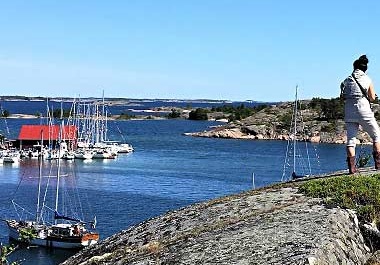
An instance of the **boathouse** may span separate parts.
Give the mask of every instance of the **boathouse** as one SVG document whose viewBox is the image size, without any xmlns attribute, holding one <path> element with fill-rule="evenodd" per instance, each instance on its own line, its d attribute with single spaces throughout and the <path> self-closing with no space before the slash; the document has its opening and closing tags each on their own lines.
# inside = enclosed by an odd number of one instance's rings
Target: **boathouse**
<svg viewBox="0 0 380 265">
<path fill-rule="evenodd" d="M 76 126 L 70 125 L 63 126 L 57 125 L 22 125 L 17 141 L 18 149 L 27 149 L 40 146 L 48 146 L 54 148 L 59 140 L 66 142 L 68 146 L 74 148 L 77 144 L 77 130 Z"/>
</svg>

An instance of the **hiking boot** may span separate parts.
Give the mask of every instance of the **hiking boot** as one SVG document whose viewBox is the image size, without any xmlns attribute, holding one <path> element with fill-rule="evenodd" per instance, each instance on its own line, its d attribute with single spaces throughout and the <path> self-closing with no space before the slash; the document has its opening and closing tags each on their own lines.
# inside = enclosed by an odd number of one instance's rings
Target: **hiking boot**
<svg viewBox="0 0 380 265">
<path fill-rule="evenodd" d="M 379 170 L 380 168 L 380 152 L 376 151 L 374 151 L 373 154 L 374 162 L 376 171 L 377 170 Z"/>
<path fill-rule="evenodd" d="M 355 156 L 351 156 L 347 157 L 347 162 L 348 166 L 349 174 L 353 174 L 357 172 L 357 170 L 355 162 Z M 380 151 L 379 153 L 379 167 L 380 165 Z"/>
</svg>

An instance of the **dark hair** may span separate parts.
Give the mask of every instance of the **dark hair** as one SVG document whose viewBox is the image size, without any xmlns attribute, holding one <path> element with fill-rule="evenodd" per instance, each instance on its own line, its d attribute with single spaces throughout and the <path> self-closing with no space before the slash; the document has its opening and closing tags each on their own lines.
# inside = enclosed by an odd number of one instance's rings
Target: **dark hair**
<svg viewBox="0 0 380 265">
<path fill-rule="evenodd" d="M 366 72 L 367 68 L 367 65 L 369 61 L 366 55 L 362 55 L 356 60 L 355 60 L 353 64 L 354 70 L 359 69 L 363 71 L 364 72 Z"/>
</svg>

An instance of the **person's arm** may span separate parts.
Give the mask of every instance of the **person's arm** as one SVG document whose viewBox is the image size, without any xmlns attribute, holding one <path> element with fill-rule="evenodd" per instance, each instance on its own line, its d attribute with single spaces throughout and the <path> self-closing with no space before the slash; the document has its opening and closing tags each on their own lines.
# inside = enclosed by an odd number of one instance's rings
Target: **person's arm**
<svg viewBox="0 0 380 265">
<path fill-rule="evenodd" d="M 376 98 L 377 97 L 375 91 L 373 83 L 371 81 L 371 83 L 368 90 L 368 97 L 371 102 L 373 102 Z"/>
</svg>

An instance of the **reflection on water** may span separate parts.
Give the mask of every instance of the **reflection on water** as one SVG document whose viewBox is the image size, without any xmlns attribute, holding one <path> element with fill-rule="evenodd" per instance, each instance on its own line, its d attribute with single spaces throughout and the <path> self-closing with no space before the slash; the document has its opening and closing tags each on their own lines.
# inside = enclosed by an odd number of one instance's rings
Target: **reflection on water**
<svg viewBox="0 0 380 265">
<path fill-rule="evenodd" d="M 50 249 L 39 247 L 31 246 L 27 248 L 25 247 L 18 249 L 12 257 L 12 261 L 19 261 L 23 265 L 54 265 L 60 262 L 65 260 L 76 253 L 77 253 L 77 250 L 52 249 Z"/>
</svg>

